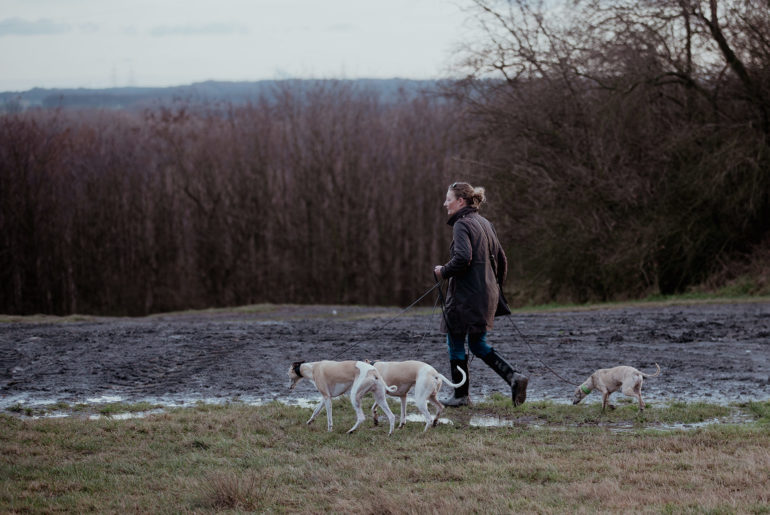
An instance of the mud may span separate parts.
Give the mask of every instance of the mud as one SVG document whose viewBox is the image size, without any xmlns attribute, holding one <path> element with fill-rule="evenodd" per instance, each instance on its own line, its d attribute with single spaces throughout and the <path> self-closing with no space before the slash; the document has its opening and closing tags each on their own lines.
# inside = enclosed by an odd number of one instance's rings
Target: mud
<svg viewBox="0 0 770 515">
<path fill-rule="evenodd" d="M 417 359 L 430 363 L 449 377 L 445 338 L 438 331 L 440 313 L 339 306 L 285 306 L 267 310 L 217 311 L 133 318 L 88 318 L 78 321 L 37 319 L 0 323 L 0 408 L 58 402 L 77 403 L 113 401 L 176 404 L 238 400 L 255 403 L 276 400 L 303 403 L 318 396 L 311 383 L 304 381 L 289 393 L 287 371 L 293 360 L 349 359 L 392 360 Z M 643 391 L 647 402 L 698 401 L 721 403 L 770 399 L 770 301 L 738 303 L 631 307 L 517 314 L 499 320 L 488 341 L 514 365 L 530 376 L 528 399 L 567 402 L 575 386 L 596 369 L 625 364 L 653 373 L 655 362 L 662 367 L 662 376 L 646 380 Z M 509 389 L 479 358 L 470 363 L 471 393 L 476 398 Z M 593 393 L 586 401 L 597 402 L 599 397 Z"/>
</svg>

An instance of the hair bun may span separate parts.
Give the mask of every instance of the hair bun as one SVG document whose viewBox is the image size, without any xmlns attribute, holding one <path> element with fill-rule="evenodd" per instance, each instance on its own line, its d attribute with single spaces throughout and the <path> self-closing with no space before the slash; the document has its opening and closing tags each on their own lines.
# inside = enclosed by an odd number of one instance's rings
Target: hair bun
<svg viewBox="0 0 770 515">
<path fill-rule="evenodd" d="M 473 187 L 473 193 L 474 205 L 480 205 L 486 201 L 485 192 L 485 187 Z"/>
</svg>

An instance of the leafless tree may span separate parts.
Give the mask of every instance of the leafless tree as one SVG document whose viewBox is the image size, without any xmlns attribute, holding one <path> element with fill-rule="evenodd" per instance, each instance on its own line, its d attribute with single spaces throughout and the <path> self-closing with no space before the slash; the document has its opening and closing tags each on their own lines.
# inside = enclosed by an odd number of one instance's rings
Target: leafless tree
<svg viewBox="0 0 770 515">
<path fill-rule="evenodd" d="M 474 122 L 467 137 L 475 142 L 477 169 L 499 185 L 511 200 L 504 227 L 518 256 L 519 292 L 545 300 L 563 297 L 575 300 L 604 299 L 680 290 L 703 279 L 728 254 L 747 251 L 768 232 L 768 86 L 770 19 L 766 2 L 729 0 L 689 1 L 682 0 L 549 2 L 474 0 L 472 9 L 484 36 L 468 45 L 461 63 L 469 78 L 456 91 L 465 99 Z"/>
</svg>

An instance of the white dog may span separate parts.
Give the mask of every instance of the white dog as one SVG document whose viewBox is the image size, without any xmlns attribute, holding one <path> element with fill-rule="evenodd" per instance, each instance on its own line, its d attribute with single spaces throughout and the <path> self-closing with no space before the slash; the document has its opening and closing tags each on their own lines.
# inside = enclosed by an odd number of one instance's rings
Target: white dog
<svg viewBox="0 0 770 515">
<path fill-rule="evenodd" d="M 657 371 L 655 374 L 647 374 L 629 366 L 619 366 L 611 368 L 597 370 L 576 389 L 573 398 L 573 405 L 577 404 L 595 389 L 602 393 L 602 412 L 607 407 L 610 394 L 619 390 L 625 395 L 638 398 L 640 412 L 644 410 L 645 404 L 642 398 L 641 391 L 644 377 L 656 377 L 662 371 L 656 362 Z M 610 405 L 611 410 L 615 407 Z"/>
<path fill-rule="evenodd" d="M 455 385 L 430 365 L 420 361 L 413 361 L 387 362 L 378 361 L 373 364 L 385 382 L 396 387 L 395 392 L 387 391 L 390 396 L 400 397 L 401 403 L 401 414 L 399 428 L 405 424 L 406 418 L 406 397 L 409 390 L 414 386 L 414 396 L 417 407 L 426 419 L 425 432 L 431 425 L 436 426 L 440 415 L 444 408 L 443 404 L 436 398 L 443 383 L 455 388 L 464 384 L 466 380 L 465 372 L 458 368 L 462 375 L 462 380 Z M 438 409 L 435 418 L 431 417 L 427 402 L 432 402 Z M 377 404 L 373 404 L 372 411 L 375 424 L 377 424 Z"/>
<path fill-rule="evenodd" d="M 307 424 L 312 423 L 324 406 L 326 406 L 328 431 L 332 431 L 332 406 L 331 399 L 350 391 L 351 402 L 357 415 L 357 422 L 347 433 L 354 432 L 365 419 L 361 404 L 362 397 L 369 392 L 374 392 L 376 403 L 380 405 L 388 417 L 390 424 L 389 435 L 393 433 L 395 417 L 386 401 L 385 392 L 396 392 L 396 386 L 387 386 L 375 368 L 370 364 L 360 361 L 321 361 L 317 362 L 296 362 L 291 365 L 288 372 L 291 381 L 290 390 L 294 388 L 301 379 L 307 379 L 313 382 L 323 398 L 314 411 Z"/>
</svg>

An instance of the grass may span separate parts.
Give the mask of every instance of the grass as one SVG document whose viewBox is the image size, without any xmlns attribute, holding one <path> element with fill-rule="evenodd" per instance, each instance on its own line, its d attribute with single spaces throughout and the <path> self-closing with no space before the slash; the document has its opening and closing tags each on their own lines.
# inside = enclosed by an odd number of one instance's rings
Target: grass
<svg viewBox="0 0 770 515">
<path fill-rule="evenodd" d="M 545 304 L 527 305 L 511 309 L 515 313 L 562 311 L 585 311 L 629 307 L 655 307 L 677 305 L 737 303 L 770 302 L 770 295 L 755 295 L 739 293 L 729 289 L 716 292 L 693 292 L 674 295 L 652 295 L 643 299 L 622 301 L 613 301 L 600 303 L 572 304 L 549 303 Z"/>
<path fill-rule="evenodd" d="M 346 399 L 335 401 L 333 432 L 326 432 L 325 413 L 311 426 L 304 425 L 312 410 L 275 403 L 256 407 L 237 403 L 223 406 L 201 404 L 134 419 L 118 420 L 108 416 L 93 420 L 80 417 L 27 419 L 12 414 L 0 415 L 0 512 L 198 513 L 225 512 L 353 513 L 478 512 L 579 513 L 591 512 L 640 513 L 770 513 L 770 401 L 724 407 L 702 404 L 652 405 L 642 415 L 630 403 L 603 415 L 596 404 L 569 406 L 536 401 L 514 409 L 501 398 L 445 413 L 453 421 L 422 433 L 423 423 L 412 421 L 389 437 L 386 426 L 373 427 L 369 418 L 355 434 L 345 434 L 355 418 Z M 478 415 L 498 416 L 515 421 L 513 427 L 477 428 L 467 421 Z M 661 424 L 697 422 L 716 419 L 723 421 L 688 431 L 661 429 Z M 742 423 L 728 423 L 738 411 Z"/>
<path fill-rule="evenodd" d="M 404 308 L 396 306 L 313 305 L 279 304 L 264 304 L 177 311 L 152 314 L 151 317 L 188 315 L 241 316 L 261 316 L 268 317 L 272 320 L 283 320 L 317 318 L 321 319 L 332 318 L 343 320 L 354 320 L 393 317 Z M 703 292 L 696 291 L 674 295 L 653 295 L 643 299 L 597 303 L 575 304 L 563 303 L 530 304 L 511 308 L 514 313 L 573 311 L 585 311 L 629 307 L 654 307 L 672 305 L 754 302 L 770 302 L 770 295 L 750 293 L 741 283 L 737 286 L 733 285 L 715 291 Z M 52 324 L 59 323 L 86 322 L 98 320 L 98 316 L 79 314 L 60 316 L 40 314 L 23 316 L 0 314 L 0 323 L 48 323 Z M 438 307 L 417 306 L 409 309 L 409 314 L 415 316 L 436 314 Z"/>
</svg>

